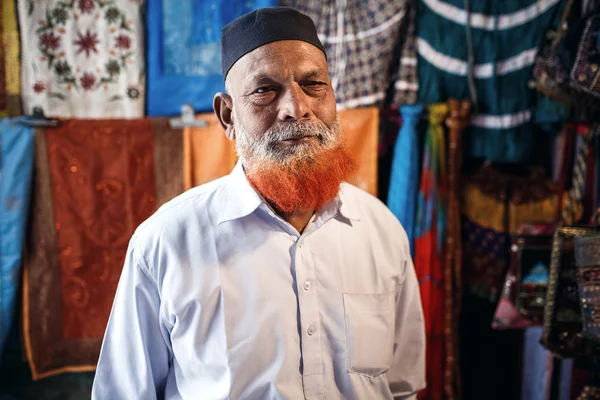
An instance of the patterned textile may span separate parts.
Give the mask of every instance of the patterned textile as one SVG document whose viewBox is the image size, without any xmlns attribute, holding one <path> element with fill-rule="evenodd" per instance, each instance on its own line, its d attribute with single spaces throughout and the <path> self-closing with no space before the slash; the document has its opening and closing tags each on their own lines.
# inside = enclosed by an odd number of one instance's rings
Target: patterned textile
<svg viewBox="0 0 600 400">
<path fill-rule="evenodd" d="M 436 104 L 428 107 L 429 115 L 429 125 L 425 139 L 423 158 L 417 208 L 415 232 L 415 249 L 414 264 L 419 281 L 423 307 L 427 340 L 426 369 L 427 388 L 419 394 L 419 399 L 442 399 L 444 391 L 445 344 L 444 339 L 445 319 L 444 321 L 443 252 L 446 213 L 445 204 L 446 175 L 445 171 L 446 157 L 444 123 L 449 107 L 445 104 Z"/>
<path fill-rule="evenodd" d="M 540 42 L 549 28 L 555 25 L 560 18 L 564 0 L 509 0 L 500 2 L 493 0 L 471 2 L 471 16 L 464 10 L 464 0 L 418 0 L 417 15 L 417 38 L 419 89 L 419 102 L 426 104 L 443 101 L 451 97 L 473 99 L 477 109 L 465 146 L 468 155 L 504 162 L 523 162 L 533 155 L 534 137 L 534 119 L 537 93 L 527 85 Z M 471 37 L 473 58 L 473 84 L 471 89 L 469 82 L 469 36 Z"/>
<path fill-rule="evenodd" d="M 42 1 L 25 0 L 17 2 L 23 47 L 22 56 L 22 90 L 25 113 L 29 114 L 35 106 L 41 107 L 47 116 L 67 118 L 133 118 L 144 116 L 145 78 L 143 28 L 140 9 L 142 0 L 72 0 L 68 1 L 52 0 Z"/>
<path fill-rule="evenodd" d="M 488 165 L 481 168 L 472 176 L 465 181 L 462 191 L 463 230 L 466 238 L 465 249 L 465 282 L 470 291 L 494 302 L 498 296 L 507 271 L 509 254 L 508 249 L 510 235 L 516 235 L 520 226 L 525 223 L 555 223 L 559 199 L 557 185 L 545 179 L 535 171 L 524 177 L 502 173 Z"/>
<path fill-rule="evenodd" d="M 33 151 L 34 139 L 33 130 L 18 124 L 18 120 L 14 119 L 0 120 L 0 355 L 3 351 L 5 342 L 13 321 L 18 289 L 21 273 L 22 253 L 29 206 L 29 198 L 34 155 Z"/>
<path fill-rule="evenodd" d="M 399 105 L 406 104 L 413 104 L 417 103 L 418 88 L 417 67 L 417 53 L 415 33 L 416 6 L 417 0 L 406 0 L 407 13 L 406 29 L 400 55 L 399 66 L 397 73 L 397 79 L 394 85 L 395 92 L 393 102 L 393 104 Z"/>
<path fill-rule="evenodd" d="M 309 0 L 282 0 L 282 5 L 293 7 L 310 16 L 316 24 L 320 39 L 326 49 L 330 71 L 339 109 L 353 108 L 361 106 L 379 106 L 383 104 L 392 79 L 390 73 L 394 60 L 394 50 L 401 44 L 399 40 L 401 28 L 408 22 L 406 0 L 387 1 L 383 0 L 369 0 L 365 1 L 353 0 L 329 0 L 325 1 Z M 414 89 L 414 81 L 411 80 L 409 88 Z M 401 90 L 403 84 L 399 84 Z"/>
<path fill-rule="evenodd" d="M 184 128 L 183 136 L 184 144 L 184 189 L 187 190 L 224 176 L 231 172 L 237 161 L 237 156 L 235 150 L 235 145 L 226 137 L 215 113 L 198 115 L 197 118 L 207 122 L 207 126 L 203 128 Z"/>
<path fill-rule="evenodd" d="M 20 81 L 19 38 L 17 19 L 14 0 L 1 0 L 0 3 L 0 117 L 15 116 L 21 115 Z"/>
<path fill-rule="evenodd" d="M 423 105 L 405 105 L 400 107 L 400 111 L 403 123 L 395 143 L 391 172 L 390 183 L 387 201 L 387 205 L 401 223 L 407 233 L 412 254 L 414 255 L 414 240 L 416 205 L 419 179 L 419 140 L 417 128 L 423 108 Z"/>
<path fill-rule="evenodd" d="M 148 115 L 154 116 L 179 114 L 181 105 L 191 103 L 196 111 L 205 112 L 212 110 L 212 102 L 214 93 L 225 90 L 223 78 L 221 74 L 221 46 L 220 42 L 221 28 L 238 17 L 257 8 L 277 6 L 278 0 L 230 0 L 226 1 L 210 0 L 183 1 L 179 0 L 147 0 L 148 68 Z"/>
<path fill-rule="evenodd" d="M 64 372 L 89 371 L 95 368 L 104 332 L 130 237 L 139 224 L 152 214 L 159 205 L 181 193 L 183 189 L 181 133 L 167 130 L 165 123 L 142 120 L 71 120 L 59 128 L 39 132 L 36 137 L 36 161 L 32 228 L 24 271 L 23 308 L 23 328 L 25 348 L 34 380 Z"/>
</svg>

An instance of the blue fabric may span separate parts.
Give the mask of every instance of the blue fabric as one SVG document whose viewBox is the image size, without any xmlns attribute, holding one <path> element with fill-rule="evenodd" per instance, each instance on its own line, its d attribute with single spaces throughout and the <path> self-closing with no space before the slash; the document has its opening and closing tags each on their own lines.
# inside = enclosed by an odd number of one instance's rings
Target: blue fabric
<svg viewBox="0 0 600 400">
<path fill-rule="evenodd" d="M 419 186 L 419 142 L 417 127 L 423 109 L 423 105 L 405 105 L 400 107 L 400 111 L 403 122 L 394 149 L 387 203 L 388 207 L 401 222 L 408 236 L 412 255 L 414 255 L 415 226 L 416 204 Z"/>
<path fill-rule="evenodd" d="M 5 119 L 0 122 L 0 354 L 4 348 L 5 342 L 10 330 L 14 315 L 17 291 L 20 277 L 24 236 L 28 213 L 34 153 L 34 134 L 33 129 L 17 124 L 17 119 Z"/>
<path fill-rule="evenodd" d="M 231 0 L 227 1 L 207 0 L 148 0 L 147 7 L 148 73 L 147 114 L 151 116 L 169 116 L 179 114 L 183 103 L 192 104 L 197 112 L 212 111 L 212 102 L 214 93 L 225 90 L 223 78 L 221 74 L 221 46 L 220 39 L 222 27 L 236 18 L 257 8 L 277 6 L 278 0 Z"/>
<path fill-rule="evenodd" d="M 521 400 L 542 400 L 546 399 L 548 383 L 549 383 L 552 375 L 551 361 L 552 355 L 540 343 L 542 332 L 542 327 L 532 327 L 524 330 L 523 370 L 522 375 Z"/>
</svg>

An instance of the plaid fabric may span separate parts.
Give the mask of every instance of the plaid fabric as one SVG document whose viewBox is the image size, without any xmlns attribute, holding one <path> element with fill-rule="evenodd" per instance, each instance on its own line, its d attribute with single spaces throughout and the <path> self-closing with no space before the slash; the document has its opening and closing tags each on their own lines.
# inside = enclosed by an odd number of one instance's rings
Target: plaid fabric
<svg viewBox="0 0 600 400">
<path fill-rule="evenodd" d="M 394 86 L 394 93 L 393 104 L 416 104 L 418 91 L 417 64 L 417 48 L 415 42 L 415 32 L 416 2 L 413 0 L 409 0 L 406 4 L 406 30 L 399 60 L 396 80 Z"/>
<path fill-rule="evenodd" d="M 366 106 L 381 106 L 385 101 L 388 90 L 392 80 L 392 69 L 395 50 L 402 43 L 399 39 L 404 24 L 408 22 L 406 4 L 405 0 L 342 0 L 317 1 L 313 0 L 283 0 L 282 5 L 292 7 L 310 16 L 316 24 L 319 36 L 327 52 L 329 66 L 339 108 L 342 109 Z"/>
</svg>

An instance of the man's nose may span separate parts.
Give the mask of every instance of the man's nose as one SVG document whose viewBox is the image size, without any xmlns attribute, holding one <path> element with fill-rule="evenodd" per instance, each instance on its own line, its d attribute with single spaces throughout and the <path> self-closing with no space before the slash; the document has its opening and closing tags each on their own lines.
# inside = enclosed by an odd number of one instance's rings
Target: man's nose
<svg viewBox="0 0 600 400">
<path fill-rule="evenodd" d="M 279 113 L 279 119 L 283 121 L 296 121 L 309 118 L 311 112 L 307 102 L 307 96 L 299 85 L 294 85 L 286 90 L 283 97 L 281 99 L 281 105 Z"/>
</svg>

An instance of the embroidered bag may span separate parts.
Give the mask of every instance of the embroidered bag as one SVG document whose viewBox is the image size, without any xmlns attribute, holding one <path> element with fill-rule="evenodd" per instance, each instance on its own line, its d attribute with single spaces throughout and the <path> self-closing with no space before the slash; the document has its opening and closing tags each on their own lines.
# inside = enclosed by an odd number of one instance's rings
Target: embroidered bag
<svg viewBox="0 0 600 400">
<path fill-rule="evenodd" d="M 577 276 L 579 287 L 579 297 L 581 309 L 583 326 L 583 336 L 600 342 L 600 235 L 596 234 L 578 237 L 575 240 L 575 250 L 577 270 Z"/>
</svg>

